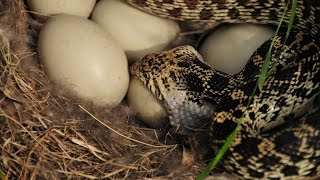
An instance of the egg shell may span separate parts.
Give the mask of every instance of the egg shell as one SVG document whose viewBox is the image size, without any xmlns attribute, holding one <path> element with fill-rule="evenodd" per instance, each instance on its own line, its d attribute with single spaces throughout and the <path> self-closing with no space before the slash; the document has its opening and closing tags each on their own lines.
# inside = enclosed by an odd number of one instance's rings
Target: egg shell
<svg viewBox="0 0 320 180">
<path fill-rule="evenodd" d="M 127 95 L 128 99 L 129 106 L 132 112 L 141 118 L 142 121 L 149 126 L 153 128 L 159 128 L 163 127 L 167 124 L 169 124 L 168 116 L 163 104 L 163 103 L 152 94 L 149 89 L 148 89 L 136 78 L 131 78 L 128 93 Z"/>
<path fill-rule="evenodd" d="M 235 74 L 239 72 L 243 69 L 245 65 L 256 49 L 257 49 L 267 40 L 271 38 L 274 34 L 274 29 L 268 26 L 261 25 L 245 24 L 239 24 L 237 25 L 227 25 L 219 28 L 211 33 L 204 41 L 200 46 L 199 51 L 205 61 L 216 69 L 229 74 Z"/>
<path fill-rule="evenodd" d="M 102 28 L 95 23 L 87 19 L 71 15 L 59 15 L 46 22 L 40 31 L 38 42 L 38 50 L 39 56 L 44 65 L 46 72 L 51 80 L 56 83 L 63 86 L 65 89 L 86 100 L 92 100 L 94 104 L 105 106 L 115 106 L 120 103 L 126 93 L 128 87 L 129 81 L 128 65 L 124 51 L 120 47 Z"/>
<path fill-rule="evenodd" d="M 165 49 L 176 37 L 180 33 L 180 29 L 178 25 L 175 21 L 170 20 L 151 15 L 137 9 L 122 1 L 116 0 L 100 0 L 96 5 L 92 13 L 91 19 L 99 24 L 117 40 L 121 46 L 125 51 L 128 58 L 130 64 L 138 60 L 145 55 L 152 52 L 159 52 Z"/>
<path fill-rule="evenodd" d="M 49 15 L 66 14 L 77 15 L 83 17 L 88 18 L 91 13 L 94 6 L 96 2 L 96 0 L 27 0 L 28 4 L 31 10 L 42 15 Z"/>
</svg>

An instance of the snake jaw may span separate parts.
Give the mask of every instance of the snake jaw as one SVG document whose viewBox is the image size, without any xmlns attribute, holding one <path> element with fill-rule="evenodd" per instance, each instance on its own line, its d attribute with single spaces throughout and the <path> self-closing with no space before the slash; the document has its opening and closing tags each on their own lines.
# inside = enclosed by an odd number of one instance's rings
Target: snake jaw
<svg viewBox="0 0 320 180">
<path fill-rule="evenodd" d="M 169 115 L 170 124 L 175 127 L 181 127 L 191 129 L 195 129 L 202 128 L 209 124 L 215 109 L 215 106 L 209 103 L 205 102 L 198 101 L 196 102 L 190 101 L 188 98 L 188 92 L 184 91 L 186 92 L 173 93 L 172 94 L 165 98 L 164 103 Z"/>
</svg>

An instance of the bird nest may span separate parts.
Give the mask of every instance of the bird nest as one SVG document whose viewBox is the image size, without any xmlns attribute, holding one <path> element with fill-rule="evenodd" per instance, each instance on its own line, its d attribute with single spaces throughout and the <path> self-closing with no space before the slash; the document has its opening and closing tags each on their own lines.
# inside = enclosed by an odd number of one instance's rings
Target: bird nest
<svg viewBox="0 0 320 180">
<path fill-rule="evenodd" d="M 1 149 L 0 174 L 1 179 L 81 179 L 85 178 L 98 179 L 111 178 L 116 179 L 121 178 L 146 178 L 155 177 L 167 179 L 171 177 L 180 178 L 193 178 L 203 169 L 203 163 L 196 163 L 191 153 L 186 150 L 182 145 L 165 130 L 159 130 L 149 129 L 139 123 L 131 114 L 125 101 L 116 108 L 95 107 L 92 103 L 80 100 L 54 86 L 47 78 L 37 57 L 36 48 L 37 35 L 42 24 L 31 17 L 26 8 L 23 0 L 0 1 L 0 49 L 1 53 L 0 60 L 1 75 L 0 80 L 0 120 L 1 126 L 0 131 L 1 135 L 0 144 Z"/>
</svg>

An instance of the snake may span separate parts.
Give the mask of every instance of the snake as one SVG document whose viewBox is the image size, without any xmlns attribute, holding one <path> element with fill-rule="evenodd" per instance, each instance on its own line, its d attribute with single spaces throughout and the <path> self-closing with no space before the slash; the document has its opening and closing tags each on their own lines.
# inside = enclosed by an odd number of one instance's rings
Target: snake
<svg viewBox="0 0 320 180">
<path fill-rule="evenodd" d="M 154 96 L 162 101 L 168 113 L 171 125 L 175 127 L 198 128 L 209 124 L 212 151 L 215 155 L 223 145 L 230 134 L 237 128 L 237 133 L 231 145 L 221 160 L 221 164 L 226 171 L 245 179 L 320 179 L 320 129 L 319 116 L 315 113 L 319 108 L 318 102 L 320 90 L 320 0 L 297 0 L 296 14 L 290 34 L 286 39 L 287 26 L 290 21 L 290 11 L 294 7 L 291 1 L 285 0 L 126 0 L 132 6 L 150 14 L 179 21 L 207 23 L 228 23 L 237 24 L 241 23 L 262 24 L 277 26 L 283 16 L 283 24 L 277 35 L 264 42 L 252 55 L 243 69 L 239 73 L 231 75 L 219 71 L 207 64 L 195 48 L 189 45 L 181 46 L 158 53 L 151 53 L 146 55 L 130 67 L 130 74 L 150 90 Z M 273 42 L 270 61 L 267 67 L 268 72 L 262 89 L 255 89 L 264 62 L 264 58 Z M 288 11 L 284 12 L 287 7 Z"/>
</svg>

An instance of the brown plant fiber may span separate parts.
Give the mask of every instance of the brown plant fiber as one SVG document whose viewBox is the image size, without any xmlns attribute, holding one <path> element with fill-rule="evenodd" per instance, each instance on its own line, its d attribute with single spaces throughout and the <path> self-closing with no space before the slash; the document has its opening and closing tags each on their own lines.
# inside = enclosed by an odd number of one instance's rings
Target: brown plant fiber
<svg viewBox="0 0 320 180">
<path fill-rule="evenodd" d="M 36 39 L 41 23 L 33 20 L 26 8 L 23 0 L 1 0 L 0 5 L 0 70 L 1 74 L 0 81 L 0 148 L 1 152 L 0 159 L 0 179 L 121 179 L 125 178 L 134 179 L 157 177 L 166 179 L 171 177 L 194 178 L 202 168 L 194 164 L 188 166 L 188 171 L 184 171 L 184 167 L 181 164 L 182 155 L 181 146 L 164 131 L 149 129 L 140 125 L 131 115 L 125 102 L 121 105 L 113 109 L 96 107 L 89 102 L 84 103 L 80 99 L 70 97 L 67 93 L 58 91 L 48 80 L 37 58 L 36 49 Z"/>
</svg>

